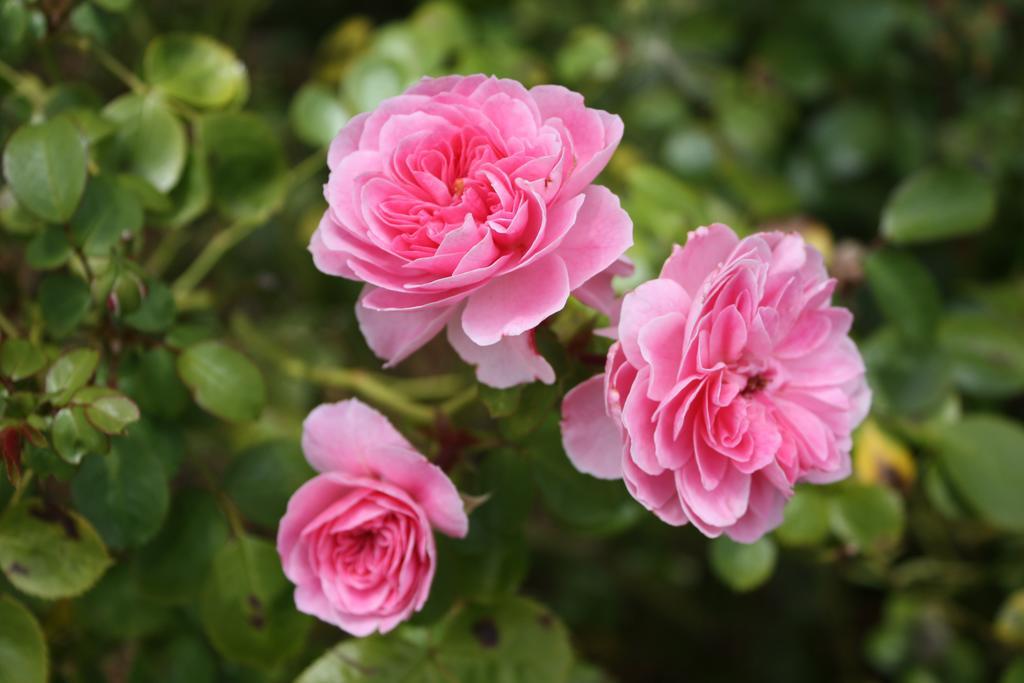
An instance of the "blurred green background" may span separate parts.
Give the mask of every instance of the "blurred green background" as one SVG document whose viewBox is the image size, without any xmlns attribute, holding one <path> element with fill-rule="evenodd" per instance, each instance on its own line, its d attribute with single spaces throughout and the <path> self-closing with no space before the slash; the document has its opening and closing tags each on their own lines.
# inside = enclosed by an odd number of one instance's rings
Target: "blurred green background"
<svg viewBox="0 0 1024 683">
<path fill-rule="evenodd" d="M 114 195 L 139 211 L 110 221 L 127 232 L 99 237 L 87 221 L 28 209 L 7 167 L 0 202 L 0 312 L 49 360 L 74 346 L 95 345 L 104 355 L 95 378 L 135 399 L 143 420 L 104 445 L 78 429 L 71 445 L 46 411 L 41 365 L 17 381 L 7 367 L 0 426 L 29 425 L 50 437 L 24 447 L 24 466 L 36 474 L 29 496 L 85 516 L 113 557 L 77 590 L 27 592 L 3 561 L 18 530 L 0 521 L 1 598 L 0 643 L 17 617 L 41 624 L 54 681 L 290 681 L 340 639 L 338 631 L 296 615 L 267 545 L 288 495 L 310 474 L 296 451 L 300 419 L 319 401 L 356 394 L 382 407 L 428 454 L 449 464 L 462 490 L 492 497 L 471 515 L 472 535 L 463 543 L 443 539 L 434 596 L 407 636 L 413 643 L 456 601 L 493 601 L 516 591 L 545 604 L 566 626 L 576 664 L 544 665 L 568 656 L 562 632 L 476 670 L 468 680 L 561 683 L 705 681 L 1024 682 L 1024 17 L 1021 1 L 799 0 L 782 3 L 729 0 L 538 0 L 439 2 L 0 0 L 0 142 L 28 123 L 69 117 L 89 142 L 87 199 L 104 173 L 118 173 Z M 318 274 L 304 248 L 323 210 L 324 147 L 342 123 L 425 75 L 477 72 L 570 87 L 625 120 L 625 139 L 601 180 L 619 194 L 634 220 L 636 274 L 623 289 L 655 274 L 672 246 L 698 225 L 722 221 L 743 232 L 769 228 L 800 231 L 825 253 L 842 304 L 851 307 L 875 397 L 872 417 L 858 433 L 851 481 L 797 492 L 781 530 L 749 548 L 663 525 L 642 510 L 618 486 L 575 474 L 560 451 L 556 412 L 562 392 L 598 369 L 588 313 L 572 305 L 541 332 L 542 347 L 559 370 L 560 384 L 505 392 L 481 390 L 440 339 L 385 378 L 356 330 L 353 307 L 360 285 Z M 270 630 L 255 627 L 244 607 L 225 605 L 212 563 L 231 578 L 248 544 L 266 566 Z M 210 70 L 184 85 L 172 82 L 180 54 L 151 48 L 156 37 L 177 30 L 216 39 Z M 349 667 L 336 657 L 314 681 L 448 681 Z M 200 361 L 231 367 L 229 396 L 213 395 L 187 369 Z M 150 118 L 109 101 L 162 88 L 171 103 Z M 344 657 L 401 659 L 393 641 L 372 640 Z M 14 657 L 41 647 L 25 628 L 11 629 Z M 0 682 L 36 683 L 2 670 Z M 580 334 L 592 357 L 570 350 Z M 197 345 L 227 339 L 227 353 Z M 0 504 L 14 489 L 0 478 Z"/>
</svg>

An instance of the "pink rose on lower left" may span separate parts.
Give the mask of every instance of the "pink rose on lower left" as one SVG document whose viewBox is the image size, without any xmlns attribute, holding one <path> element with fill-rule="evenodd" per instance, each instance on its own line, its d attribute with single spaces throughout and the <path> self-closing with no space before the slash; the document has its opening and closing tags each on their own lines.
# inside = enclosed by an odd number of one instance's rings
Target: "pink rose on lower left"
<svg viewBox="0 0 1024 683">
<path fill-rule="evenodd" d="M 321 473 L 296 491 L 279 526 L 277 545 L 285 575 L 296 585 L 295 600 L 299 610 L 319 618 L 357 636 L 388 632 L 421 608 L 427 600 L 435 570 L 436 554 L 433 530 L 455 537 L 465 537 L 469 522 L 457 489 L 443 471 L 420 454 L 381 414 L 356 399 L 318 406 L 304 422 L 302 444 L 308 462 Z"/>
</svg>

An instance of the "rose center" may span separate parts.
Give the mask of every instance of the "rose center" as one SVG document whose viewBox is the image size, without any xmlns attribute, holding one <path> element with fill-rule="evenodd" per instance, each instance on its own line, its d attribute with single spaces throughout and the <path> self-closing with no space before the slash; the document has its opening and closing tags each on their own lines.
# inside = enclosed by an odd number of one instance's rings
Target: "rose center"
<svg viewBox="0 0 1024 683">
<path fill-rule="evenodd" d="M 758 373 L 748 377 L 745 387 L 741 392 L 741 396 L 748 397 L 752 396 L 763 390 L 768 385 L 770 378 L 764 373 Z"/>
</svg>

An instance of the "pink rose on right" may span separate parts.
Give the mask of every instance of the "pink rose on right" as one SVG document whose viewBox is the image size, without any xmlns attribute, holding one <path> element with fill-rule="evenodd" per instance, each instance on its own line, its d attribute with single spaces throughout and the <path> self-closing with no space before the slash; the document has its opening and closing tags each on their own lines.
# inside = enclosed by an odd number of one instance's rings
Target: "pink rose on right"
<svg viewBox="0 0 1024 683">
<path fill-rule="evenodd" d="M 848 334 L 853 320 L 850 311 L 830 304 L 835 281 L 827 276 L 821 255 L 797 234 L 758 233 L 741 240 L 729 227 L 719 224 L 693 231 L 684 247 L 674 249 L 657 279 L 644 283 L 624 298 L 615 342 L 608 354 L 605 373 L 581 383 L 564 397 L 562 432 L 566 453 L 579 470 L 603 478 L 622 478 L 630 494 L 664 521 L 677 526 L 691 522 L 708 537 L 724 534 L 740 542 L 752 542 L 781 523 L 784 506 L 797 482 L 830 483 L 849 475 L 851 433 L 868 412 L 870 397 L 861 356 Z"/>
<path fill-rule="evenodd" d="M 302 444 L 307 460 L 320 473 L 295 492 L 279 525 L 277 544 L 285 575 L 294 583 L 296 608 L 357 636 L 388 632 L 423 607 L 429 595 L 437 561 L 433 529 L 450 536 L 463 538 L 468 532 L 468 520 L 459 493 L 444 472 L 421 455 L 381 414 L 356 399 L 318 406 L 304 422 Z"/>
</svg>

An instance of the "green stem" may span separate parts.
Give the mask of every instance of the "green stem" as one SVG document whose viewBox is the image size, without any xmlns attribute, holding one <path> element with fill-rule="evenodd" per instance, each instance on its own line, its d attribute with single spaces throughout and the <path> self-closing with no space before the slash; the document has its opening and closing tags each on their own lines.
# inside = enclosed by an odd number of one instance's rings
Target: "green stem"
<svg viewBox="0 0 1024 683">
<path fill-rule="evenodd" d="M 326 149 L 320 149 L 310 155 L 300 162 L 290 170 L 286 178 L 285 183 L 286 189 L 290 189 L 310 178 L 323 168 L 326 163 Z"/>
<path fill-rule="evenodd" d="M 145 265 L 146 271 L 159 278 L 170 265 L 179 250 L 187 240 L 187 232 L 183 229 L 169 230 L 149 257 Z"/>
<path fill-rule="evenodd" d="M 6 336 L 10 338 L 16 338 L 20 336 L 17 328 L 0 310 L 0 329 L 4 334 Z"/>
<path fill-rule="evenodd" d="M 472 403 L 478 397 L 479 389 L 478 385 L 474 384 L 464 390 L 443 403 L 440 408 L 443 413 L 447 415 L 453 415 Z"/>
<path fill-rule="evenodd" d="M 148 90 L 148 86 L 136 76 L 134 72 L 102 47 L 83 37 L 70 37 L 67 41 L 70 45 L 83 52 L 90 52 L 102 66 L 135 93 L 142 94 Z"/>
<path fill-rule="evenodd" d="M 352 368 L 309 367 L 297 359 L 292 358 L 289 364 L 292 368 L 302 367 L 300 376 L 314 383 L 350 391 L 389 411 L 400 415 L 418 424 L 430 424 L 434 422 L 436 415 L 434 410 L 419 404 L 397 393 L 388 385 L 364 370 Z"/>
<path fill-rule="evenodd" d="M 211 239 L 190 266 L 177 278 L 172 287 L 176 300 L 187 298 L 191 292 L 208 274 L 224 255 L 268 220 L 270 215 L 255 218 L 238 219 Z M 320 170 L 324 163 L 325 150 L 319 150 L 293 168 L 284 179 L 285 194 Z"/>
<path fill-rule="evenodd" d="M 401 416 L 417 424 L 433 424 L 437 415 L 436 410 L 410 399 L 397 388 L 372 372 L 356 368 L 339 368 L 309 365 L 304 361 L 288 354 L 261 335 L 244 315 L 236 315 L 232 321 L 232 328 L 235 334 L 251 352 L 275 364 L 285 375 L 317 384 L 349 391 L 371 402 L 385 410 Z M 460 396 L 456 396 L 447 403 L 454 403 Z M 431 378 L 421 378 L 425 382 L 429 382 Z M 440 410 L 447 410 L 444 404 Z"/>
<path fill-rule="evenodd" d="M 40 110 L 45 106 L 45 94 L 38 80 L 33 77 L 27 76 L 23 74 L 6 63 L 0 60 L 0 78 L 8 83 L 18 92 L 27 98 L 32 104 L 35 109 Z"/>
<path fill-rule="evenodd" d="M 12 508 L 16 506 L 29 486 L 33 478 L 33 470 L 26 470 L 8 503 L 8 508 Z"/>
<path fill-rule="evenodd" d="M 407 378 L 401 377 L 388 378 L 389 384 L 404 395 L 421 400 L 430 400 L 447 399 L 458 393 L 465 388 L 465 379 L 461 374 L 453 373 L 449 374 Z"/>
<path fill-rule="evenodd" d="M 249 218 L 243 218 L 236 221 L 220 232 L 209 241 L 199 255 L 181 275 L 177 278 L 172 287 L 176 300 L 185 299 L 210 271 L 223 256 L 228 251 L 263 224 L 263 220 L 256 220 Z"/>
</svg>

